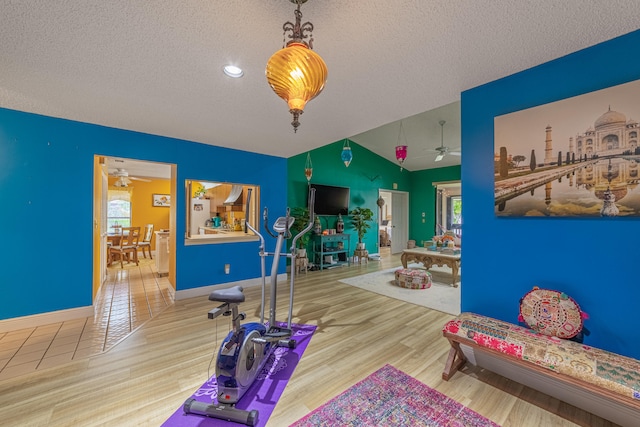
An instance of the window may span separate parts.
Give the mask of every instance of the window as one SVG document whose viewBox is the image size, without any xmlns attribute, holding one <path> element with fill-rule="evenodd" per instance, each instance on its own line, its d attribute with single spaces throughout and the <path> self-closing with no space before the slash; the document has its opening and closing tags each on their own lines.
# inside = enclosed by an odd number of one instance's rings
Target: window
<svg viewBox="0 0 640 427">
<path fill-rule="evenodd" d="M 259 186 L 224 182 L 214 182 L 186 180 L 185 187 L 187 197 L 186 206 L 186 244 L 203 244 L 220 243 L 253 240 L 257 238 L 250 229 L 245 233 L 244 223 L 248 221 L 253 227 L 257 227 L 258 221 Z M 250 212 L 246 212 L 249 195 L 251 195 L 249 206 Z"/>
<path fill-rule="evenodd" d="M 450 228 L 454 228 L 454 226 L 460 227 L 462 222 L 462 200 L 460 196 L 456 196 L 454 197 L 450 197 L 448 207 L 450 208 L 450 212 L 448 221 Z"/>
<path fill-rule="evenodd" d="M 447 231 L 452 231 L 459 237 L 461 236 L 462 220 L 462 206 L 461 187 L 460 182 L 447 182 L 445 183 L 433 183 L 436 188 L 436 234 L 441 234 Z"/>
<path fill-rule="evenodd" d="M 108 192 L 107 217 L 107 228 L 110 232 L 119 227 L 127 227 L 131 226 L 131 191 L 123 189 L 113 190 L 109 189 Z"/>
</svg>

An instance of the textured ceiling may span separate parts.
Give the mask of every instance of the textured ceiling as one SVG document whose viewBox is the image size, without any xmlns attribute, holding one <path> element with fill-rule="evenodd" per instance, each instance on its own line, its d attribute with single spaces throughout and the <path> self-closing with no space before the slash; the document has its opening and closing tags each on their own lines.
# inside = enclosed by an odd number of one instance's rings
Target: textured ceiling
<svg viewBox="0 0 640 427">
<path fill-rule="evenodd" d="M 0 23 L 0 106 L 19 110 L 238 149 L 289 157 L 348 137 L 393 161 L 400 119 L 409 118 L 402 123 L 410 154 L 405 166 L 411 171 L 433 167 L 430 156 L 417 156 L 441 144 L 440 119 L 445 119 L 444 144 L 456 149 L 460 144 L 459 98 L 460 92 L 640 28 L 640 8 L 637 0 L 393 0 L 348 1 L 340 0 L 310 0 L 302 6 L 303 20 L 314 23 L 314 50 L 326 60 L 330 75 L 324 91 L 307 105 L 297 134 L 293 133 L 286 103 L 275 95 L 265 81 L 264 70 L 268 58 L 283 45 L 282 23 L 294 19 L 294 5 L 287 0 L 109 0 L 2 0 Z M 243 79 L 233 80 L 222 74 L 222 67 L 230 62 L 246 70 Z M 437 166 L 461 159 L 450 156 Z"/>
</svg>

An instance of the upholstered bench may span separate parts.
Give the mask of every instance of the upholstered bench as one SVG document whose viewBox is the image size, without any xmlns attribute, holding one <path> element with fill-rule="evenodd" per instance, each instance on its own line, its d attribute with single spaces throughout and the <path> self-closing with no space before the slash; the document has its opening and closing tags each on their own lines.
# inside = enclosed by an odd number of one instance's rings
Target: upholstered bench
<svg viewBox="0 0 640 427">
<path fill-rule="evenodd" d="M 425 270 L 417 269 L 403 268 L 395 271 L 395 284 L 401 287 L 412 289 L 425 289 L 430 287 L 432 283 L 431 273 Z"/>
<path fill-rule="evenodd" d="M 640 361 L 555 336 L 545 335 L 528 328 L 472 313 L 463 313 L 443 326 L 443 335 L 450 341 L 451 347 L 442 378 L 447 381 L 468 361 L 524 384 L 621 425 L 637 426 L 640 419 Z"/>
</svg>

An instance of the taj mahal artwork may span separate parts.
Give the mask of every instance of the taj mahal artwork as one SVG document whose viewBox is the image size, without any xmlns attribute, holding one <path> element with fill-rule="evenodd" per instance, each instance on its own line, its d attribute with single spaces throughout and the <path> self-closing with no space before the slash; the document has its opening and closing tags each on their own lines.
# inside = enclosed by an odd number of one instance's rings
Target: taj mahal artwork
<svg viewBox="0 0 640 427">
<path fill-rule="evenodd" d="M 497 117 L 494 121 L 495 137 L 494 149 L 495 215 L 505 217 L 640 217 L 640 148 L 638 144 L 640 127 L 640 80 Z"/>
<path fill-rule="evenodd" d="M 630 118 L 628 120 L 624 114 L 610 109 L 606 112 L 595 121 L 594 126 L 589 128 L 582 134 L 576 136 L 576 143 L 575 152 L 578 157 L 584 156 L 590 158 L 597 154 L 598 157 L 607 156 L 615 156 L 622 155 L 629 152 L 634 153 L 638 145 L 638 134 L 639 126 L 638 122 Z M 572 141 L 570 137 L 570 146 L 569 150 L 573 153 Z"/>
</svg>

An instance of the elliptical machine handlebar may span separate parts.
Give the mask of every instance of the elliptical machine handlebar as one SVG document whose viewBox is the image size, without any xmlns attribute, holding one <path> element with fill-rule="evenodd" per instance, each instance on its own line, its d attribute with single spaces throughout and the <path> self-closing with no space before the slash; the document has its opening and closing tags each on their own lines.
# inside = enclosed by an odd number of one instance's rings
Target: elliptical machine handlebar
<svg viewBox="0 0 640 427">
<path fill-rule="evenodd" d="M 277 219 L 274 229 L 279 233 L 283 233 L 283 236 L 274 235 L 270 230 L 268 222 L 268 211 L 266 207 L 263 212 L 264 227 L 267 232 L 279 242 L 283 239 L 291 237 L 290 228 L 293 223 L 294 218 L 290 216 L 290 208 L 286 209 L 286 217 Z M 262 276 L 261 315 L 261 323 L 264 323 L 266 272 L 266 268 L 265 257 L 269 255 L 265 250 L 265 240 L 258 230 L 252 226 L 248 220 L 245 220 L 245 233 L 247 228 L 256 234 L 260 239 L 260 252 Z M 315 203 L 315 188 L 310 188 L 308 201 L 309 217 L 309 223 L 303 230 L 293 237 L 291 249 L 289 254 L 281 254 L 293 260 L 296 256 L 296 243 L 302 236 L 313 228 L 315 217 L 314 209 Z M 293 269 L 290 278 L 290 295 L 289 314 L 287 324 L 290 329 L 292 316 L 293 294 L 294 280 L 295 274 Z M 246 206 L 246 217 L 249 218 L 251 194 L 252 189 L 248 189 L 248 194 Z M 273 265 L 271 279 L 273 285 L 277 280 L 277 261 Z M 276 258 L 280 256 L 280 243 L 277 243 L 276 249 L 273 254 Z M 275 312 L 271 311 L 269 316 L 270 324 L 275 323 Z M 272 292 L 276 287 L 272 286 Z M 276 297 L 272 295 L 272 301 Z"/>
<path fill-rule="evenodd" d="M 286 216 L 277 218 L 276 222 L 274 223 L 273 227 L 276 232 L 274 235 L 270 228 L 268 222 L 268 210 L 265 206 L 263 213 L 264 228 L 270 236 L 274 238 L 278 238 L 278 233 L 283 233 L 284 239 L 288 239 L 291 238 L 290 227 L 293 223 L 293 219 L 290 215 L 290 210 L 287 206 L 286 212 Z"/>
<path fill-rule="evenodd" d="M 308 209 L 309 211 L 309 221 L 307 227 L 293 237 L 292 244 L 292 252 L 293 254 L 297 242 L 302 236 L 312 229 L 315 218 L 314 208 L 315 202 L 315 188 L 310 188 L 309 193 Z M 283 218 L 278 218 L 273 227 L 279 232 L 284 232 L 284 238 L 288 239 L 292 237 L 290 230 L 290 228 L 293 223 L 289 207 L 286 208 L 286 216 Z M 279 237 L 271 231 L 268 222 L 268 209 L 266 206 L 263 211 L 263 224 L 264 228 L 269 235 L 274 238 Z M 250 224 L 248 220 L 245 220 L 245 233 L 247 233 L 247 229 L 249 229 L 257 235 L 261 240 L 261 247 L 264 248 L 264 237 Z M 248 193 L 245 212 L 246 217 L 249 217 L 250 204 L 252 189 L 248 188 Z"/>
<path fill-rule="evenodd" d="M 264 237 L 260 234 L 258 230 L 251 225 L 248 219 L 250 218 L 249 211 L 250 213 L 250 205 L 252 192 L 252 188 L 247 188 L 247 198 L 245 214 L 245 233 L 247 233 L 247 229 L 250 229 L 254 233 L 260 238 L 260 253 L 263 253 L 265 248 L 265 241 Z M 265 209 L 265 216 L 266 214 L 266 207 Z"/>
</svg>

